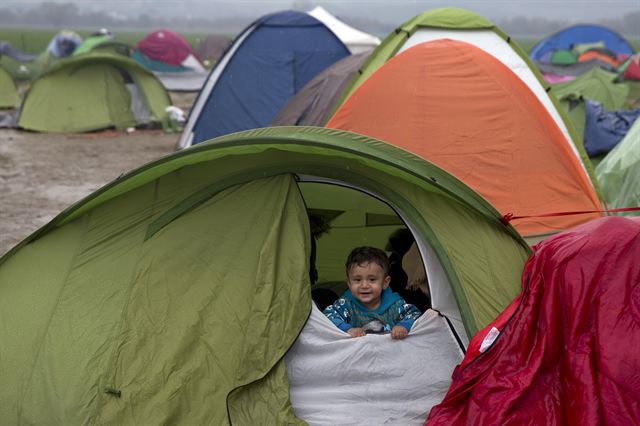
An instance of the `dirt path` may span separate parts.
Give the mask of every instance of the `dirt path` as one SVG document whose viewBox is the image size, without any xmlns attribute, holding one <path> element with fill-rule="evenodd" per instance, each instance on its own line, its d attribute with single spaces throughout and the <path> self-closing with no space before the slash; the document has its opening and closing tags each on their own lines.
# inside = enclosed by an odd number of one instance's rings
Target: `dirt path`
<svg viewBox="0 0 640 426">
<path fill-rule="evenodd" d="M 180 134 L 165 134 L 160 131 L 135 131 L 130 134 L 112 131 L 98 133 L 61 135 L 55 134 L 44 134 L 2 129 L 0 133 L 0 256 L 47 222 L 71 204 L 83 198 L 120 175 L 148 162 L 173 152 Z"/>
</svg>

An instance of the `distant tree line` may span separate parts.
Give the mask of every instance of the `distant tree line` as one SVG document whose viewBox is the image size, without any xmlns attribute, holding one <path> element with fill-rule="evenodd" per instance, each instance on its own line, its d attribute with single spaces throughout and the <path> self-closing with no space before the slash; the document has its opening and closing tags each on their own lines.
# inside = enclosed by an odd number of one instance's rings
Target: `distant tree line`
<svg viewBox="0 0 640 426">
<path fill-rule="evenodd" d="M 151 29 L 164 27 L 197 32 L 237 33 L 251 22 L 253 18 L 240 16 L 236 18 L 221 19 L 201 18 L 188 19 L 180 16 L 164 17 L 142 13 L 134 16 L 122 17 L 106 11 L 83 11 L 74 3 L 62 3 L 45 2 L 28 9 L 17 10 L 6 7 L 0 9 L 0 25 L 5 26 L 64 27 L 80 27 L 89 28 L 93 27 Z M 509 34 L 520 35 L 547 35 L 576 23 L 569 20 L 518 16 L 512 18 L 496 20 L 496 24 Z M 611 28 L 628 37 L 640 38 L 640 30 L 638 26 L 640 19 L 640 9 L 617 19 L 603 19 L 592 23 L 600 24 Z M 386 34 L 394 29 L 396 24 L 359 17 L 342 16 L 345 20 L 355 27 L 380 35 Z M 302 10 L 308 10 L 312 5 L 312 1 L 300 0 L 293 5 Z"/>
</svg>

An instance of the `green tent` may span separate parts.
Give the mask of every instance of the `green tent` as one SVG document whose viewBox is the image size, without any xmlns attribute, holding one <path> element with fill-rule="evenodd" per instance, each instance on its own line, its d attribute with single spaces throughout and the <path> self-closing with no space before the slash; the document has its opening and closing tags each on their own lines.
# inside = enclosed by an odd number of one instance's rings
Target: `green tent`
<svg viewBox="0 0 640 426">
<path fill-rule="evenodd" d="M 275 127 L 228 135 L 152 162 L 118 179 L 75 204 L 0 258 L 0 366 L 0 420 L 9 424 L 298 424 L 289 399 L 286 369 L 281 360 L 299 334 L 311 310 L 309 273 L 310 243 L 308 211 L 324 210 L 332 222 L 358 206 L 337 203 L 334 185 L 368 195 L 388 206 L 376 211 L 366 204 L 370 225 L 388 225 L 391 211 L 412 231 L 427 267 L 436 262 L 443 278 L 431 281 L 433 306 L 453 317 L 458 311 L 468 336 L 490 322 L 520 291 L 521 272 L 530 250 L 511 226 L 500 223 L 500 214 L 474 191 L 434 165 L 380 141 L 352 133 L 312 127 Z M 451 296 L 455 306 L 448 309 L 446 299 Z M 343 231 L 337 224 L 329 233 Z M 350 248 L 362 242 L 352 238 Z M 315 192 L 329 188 L 324 197 Z"/>
<path fill-rule="evenodd" d="M 7 70 L 0 66 L 0 108 L 16 108 L 19 104 L 19 97 L 16 85 L 13 79 Z"/>
<path fill-rule="evenodd" d="M 129 57 L 133 49 L 127 44 L 114 40 L 112 35 L 103 35 L 101 34 L 88 37 L 82 41 L 82 43 L 73 51 L 73 56 L 77 56 L 83 54 L 96 50 L 99 50 L 103 52 L 114 53 L 120 54 Z"/>
<path fill-rule="evenodd" d="M 557 65 L 569 65 L 574 64 L 577 62 L 576 58 L 572 52 L 568 50 L 561 49 L 553 52 L 550 62 Z"/>
<path fill-rule="evenodd" d="M 515 41 L 492 22 L 472 12 L 459 8 L 438 8 L 415 16 L 390 33 L 372 53 L 343 93 L 341 99 L 336 105 L 336 109 L 374 72 L 392 57 L 417 44 L 439 39 L 449 39 L 462 41 L 476 46 L 493 56 L 514 72 L 531 90 L 549 113 L 565 136 L 568 143 L 585 168 L 597 190 L 597 185 L 594 173 L 582 143 L 572 126 L 570 120 L 553 94 L 549 92 L 549 86 L 523 49 Z"/>
<path fill-rule="evenodd" d="M 640 120 L 636 120 L 634 124 L 622 141 L 606 155 L 596 168 L 596 172 L 605 200 L 610 208 L 619 208 L 640 206 Z M 620 214 L 629 215 L 640 215 L 640 212 L 629 212 Z"/>
<path fill-rule="evenodd" d="M 157 78 L 134 61 L 119 55 L 105 53 L 93 52 L 59 61 L 35 80 L 26 94 L 18 124 L 23 129 L 45 132 L 81 132 L 97 130 L 113 127 L 121 129 L 138 125 L 159 123 L 166 127 L 169 123 L 165 109 L 172 104 L 168 93 Z"/>
<path fill-rule="evenodd" d="M 553 91 L 571 120 L 576 130 L 581 142 L 584 136 L 585 115 L 584 97 L 602 104 L 606 111 L 618 110 L 622 108 L 626 101 L 629 91 L 628 85 L 624 83 L 614 83 L 617 75 L 606 71 L 596 67 L 572 81 L 553 85 Z"/>
</svg>

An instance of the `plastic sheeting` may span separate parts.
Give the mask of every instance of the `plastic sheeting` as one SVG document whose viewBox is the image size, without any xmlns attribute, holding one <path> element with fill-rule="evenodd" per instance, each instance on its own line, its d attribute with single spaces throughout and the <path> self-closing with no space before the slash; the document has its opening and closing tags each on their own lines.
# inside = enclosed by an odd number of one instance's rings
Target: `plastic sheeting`
<svg viewBox="0 0 640 426">
<path fill-rule="evenodd" d="M 308 321 L 298 339 L 285 358 L 289 379 L 291 400 L 296 416 L 313 425 L 370 425 L 374 424 L 413 425 L 422 424 L 432 406 L 440 402 L 450 383 L 451 372 L 462 357 L 462 353 L 444 319 L 430 309 L 416 321 L 408 337 L 403 340 L 392 340 L 389 334 L 371 335 L 354 339 L 333 325 L 314 305 Z"/>
<path fill-rule="evenodd" d="M 640 218 L 605 217 L 550 238 L 534 247 L 535 252 L 524 267 L 521 302 L 492 346 L 481 356 L 470 349 L 464 361 L 472 360 L 466 367 L 455 370 L 451 387 L 443 402 L 432 409 L 426 425 L 491 424 L 496 425 L 628 425 L 640 423 L 640 302 Z M 492 328 L 492 323 L 473 338 L 469 348 L 478 346 Z"/>
<path fill-rule="evenodd" d="M 593 102 L 587 99 L 585 106 L 585 121 L 584 144 L 586 152 L 591 157 L 607 153 L 611 150 L 623 139 L 640 115 L 640 109 L 636 109 L 631 111 L 622 110 L 607 112 L 601 104 L 597 102 Z"/>
</svg>

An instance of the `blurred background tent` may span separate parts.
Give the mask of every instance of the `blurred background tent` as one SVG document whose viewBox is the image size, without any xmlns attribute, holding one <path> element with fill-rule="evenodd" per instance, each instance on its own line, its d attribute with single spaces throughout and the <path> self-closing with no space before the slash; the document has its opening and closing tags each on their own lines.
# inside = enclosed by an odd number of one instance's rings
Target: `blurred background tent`
<svg viewBox="0 0 640 426">
<path fill-rule="evenodd" d="M 359 30 L 352 27 L 337 18 L 321 6 L 317 6 L 307 13 L 324 23 L 348 48 L 352 54 L 355 54 L 371 50 L 380 44 L 380 39 L 372 35 Z"/>
<path fill-rule="evenodd" d="M 74 56 L 93 51 L 98 50 L 105 52 L 117 53 L 128 57 L 132 55 L 133 48 L 127 44 L 122 42 L 116 41 L 112 32 L 104 28 L 103 28 L 87 36 L 78 47 L 74 50 L 73 54 Z"/>
<path fill-rule="evenodd" d="M 179 143 L 181 149 L 211 138 L 242 130 L 267 126 L 288 101 L 319 73 L 337 61 L 349 55 L 349 50 L 326 25 L 308 14 L 295 11 L 283 11 L 264 16 L 251 24 L 239 35 L 224 56 L 211 71 L 206 83 L 198 95 Z"/>
<path fill-rule="evenodd" d="M 169 125 L 165 109 L 172 104 L 168 93 L 157 78 L 150 72 L 131 59 L 115 54 L 95 52 L 72 57 L 59 61 L 34 80 L 24 99 L 18 125 L 24 129 L 45 132 L 85 132 L 113 127 L 120 129 L 143 125 Z"/>
<path fill-rule="evenodd" d="M 342 94 L 346 87 L 356 74 L 371 52 L 367 51 L 348 56 L 330 66 L 315 77 L 286 104 L 270 124 L 272 126 L 302 125 L 311 126 L 324 126 L 336 108 Z"/>
<path fill-rule="evenodd" d="M 0 66 L 0 109 L 16 108 L 19 104 L 20 101 L 18 93 L 16 84 L 12 77 L 9 73 L 4 67 Z"/>
<path fill-rule="evenodd" d="M 149 67 L 152 71 L 158 71 L 186 69 L 194 71 L 205 71 L 205 70 L 200 60 L 187 40 L 179 34 L 170 30 L 164 29 L 152 32 L 146 35 L 136 46 L 138 55 L 140 54 L 151 60 L 153 65 L 161 62 L 160 68 L 156 69 Z M 162 66 L 168 66 L 168 68 L 162 68 Z"/>
<path fill-rule="evenodd" d="M 634 50 L 630 43 L 619 34 L 612 30 L 602 26 L 596 25 L 576 25 L 571 27 L 564 29 L 539 41 L 531 50 L 529 55 L 532 60 L 538 62 L 547 63 L 551 62 L 555 52 L 558 51 L 573 52 L 574 56 L 579 55 L 591 49 L 605 49 L 615 54 L 630 55 L 634 53 Z"/>
<path fill-rule="evenodd" d="M 327 127 L 349 130 L 371 136 L 408 150 L 448 171 L 480 193 L 502 213 L 523 216 L 566 211 L 598 210 L 602 208 L 593 185 L 573 147 L 555 123 L 548 111 L 523 81 L 504 64 L 481 49 L 465 42 L 442 39 L 418 44 L 390 59 L 357 88 L 329 121 Z M 601 216 L 593 213 L 583 215 L 525 218 L 514 223 L 517 230 L 531 241 Z"/>
<path fill-rule="evenodd" d="M 584 136 L 584 125 L 585 119 L 584 100 L 589 99 L 601 103 L 607 111 L 610 111 L 622 109 L 629 93 L 629 87 L 625 84 L 616 83 L 617 74 L 605 71 L 599 68 L 594 68 L 572 81 L 556 84 L 553 86 L 552 91 L 558 99 L 570 118 L 574 128 L 577 132 L 579 140 L 583 142 Z"/>
<path fill-rule="evenodd" d="M 640 107 L 634 93 L 632 93 L 630 85 L 636 83 L 632 81 L 620 81 L 619 74 L 609 72 L 599 68 L 593 69 L 571 81 L 553 85 L 552 90 L 569 116 L 578 135 L 589 155 L 591 161 L 595 166 L 602 159 L 603 155 L 622 139 L 635 120 L 637 113 L 633 110 Z"/>
<path fill-rule="evenodd" d="M 162 29 L 148 34 L 138 42 L 136 48 L 132 54 L 132 58 L 151 71 L 160 79 L 167 90 L 184 91 L 199 91 L 206 80 L 207 74 L 206 68 L 188 41 L 178 33 L 166 29 Z"/>
<path fill-rule="evenodd" d="M 196 50 L 197 56 L 210 65 L 216 64 L 226 50 L 232 44 L 232 39 L 224 35 L 216 34 L 210 34 L 203 40 L 199 44 Z"/>
<path fill-rule="evenodd" d="M 606 155 L 596 168 L 596 173 L 605 201 L 610 208 L 620 208 L 640 206 L 640 120 L 636 120 L 633 126 L 620 143 Z M 640 215 L 640 212 L 627 212 L 618 214 L 627 215 Z"/>
<path fill-rule="evenodd" d="M 630 110 L 605 111 L 602 104 L 587 99 L 585 103 L 585 125 L 584 142 L 585 150 L 591 158 L 605 155 L 619 143 L 623 139 L 640 115 L 640 109 Z"/>
</svg>

